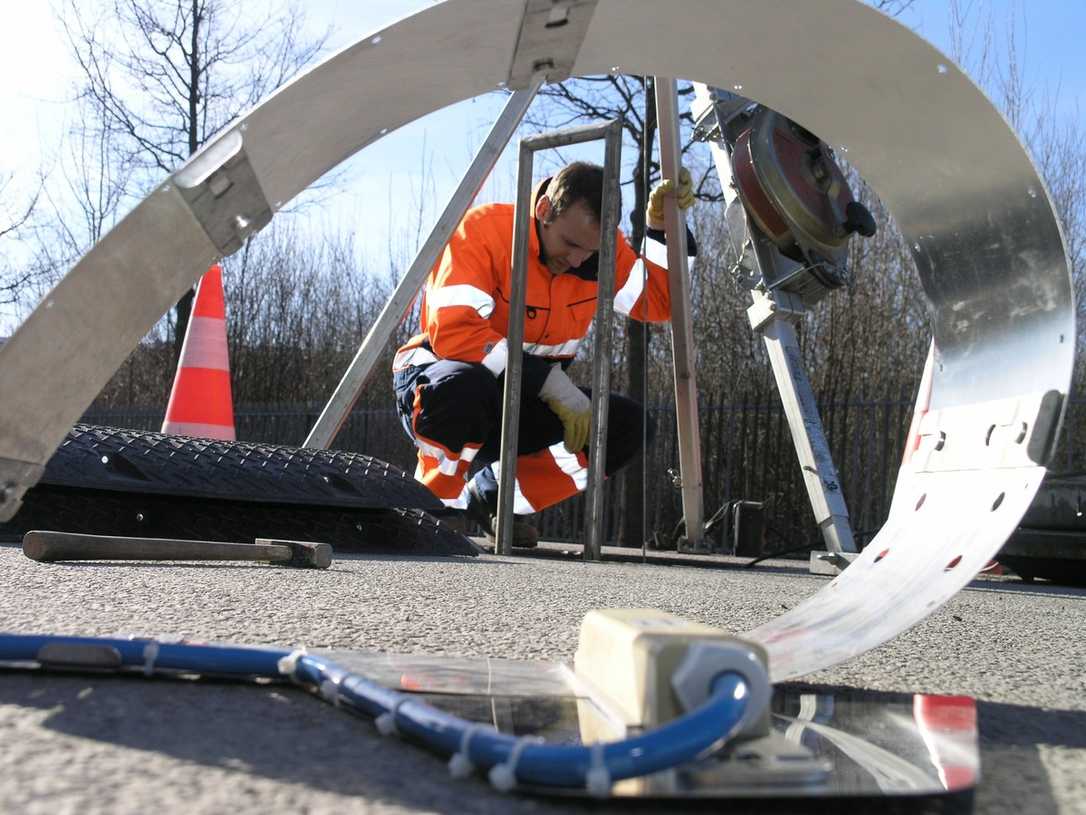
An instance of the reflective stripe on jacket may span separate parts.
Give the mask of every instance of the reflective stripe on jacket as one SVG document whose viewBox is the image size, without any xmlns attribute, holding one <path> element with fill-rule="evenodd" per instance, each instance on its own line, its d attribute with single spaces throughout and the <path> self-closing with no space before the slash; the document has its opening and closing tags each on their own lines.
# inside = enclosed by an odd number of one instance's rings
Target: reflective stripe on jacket
<svg viewBox="0 0 1086 815">
<path fill-rule="evenodd" d="M 504 371 L 508 355 L 506 332 L 508 326 L 514 206 L 510 204 L 487 204 L 468 211 L 429 276 L 423 295 L 420 332 L 399 349 L 392 369 L 429 363 L 443 358 L 485 364 L 496 376 Z M 579 267 L 555 276 L 542 259 L 535 219 L 530 231 L 523 352 L 557 361 L 573 358 L 592 324 L 596 308 L 598 254 L 594 254 Z M 644 260 L 630 246 L 621 231 L 617 231 L 614 311 L 643 321 L 662 322 L 670 318 L 665 246 L 661 232 L 649 229 Z"/>
</svg>

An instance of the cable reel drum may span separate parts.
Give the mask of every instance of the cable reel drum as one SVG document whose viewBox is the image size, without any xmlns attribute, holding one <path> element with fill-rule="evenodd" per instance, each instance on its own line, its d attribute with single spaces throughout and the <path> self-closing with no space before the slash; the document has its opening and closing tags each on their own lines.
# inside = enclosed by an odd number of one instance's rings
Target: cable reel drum
<svg viewBox="0 0 1086 815">
<path fill-rule="evenodd" d="M 741 115 L 750 125 L 740 130 L 731 151 L 733 181 L 741 202 L 752 221 L 784 257 L 794 263 L 761 263 L 761 279 L 768 290 L 780 289 L 800 296 L 809 306 L 847 282 L 847 244 L 854 232 L 866 237 L 874 235 L 877 227 L 869 211 L 856 200 L 831 148 L 811 132 L 781 114 L 760 105 L 751 105 Z M 753 243 L 743 230 L 734 231 L 735 220 L 728 218 L 734 235 L 743 235 L 736 247 L 739 255 L 739 270 L 748 273 L 758 268 Z"/>
</svg>

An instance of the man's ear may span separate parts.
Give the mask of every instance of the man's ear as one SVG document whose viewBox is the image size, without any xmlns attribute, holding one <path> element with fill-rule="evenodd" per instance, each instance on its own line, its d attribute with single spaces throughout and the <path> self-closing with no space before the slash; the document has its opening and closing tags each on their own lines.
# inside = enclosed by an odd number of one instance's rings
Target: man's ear
<svg viewBox="0 0 1086 815">
<path fill-rule="evenodd" d="M 545 194 L 538 197 L 535 212 L 535 216 L 541 223 L 546 224 L 551 213 L 551 203 L 548 196 Z"/>
</svg>

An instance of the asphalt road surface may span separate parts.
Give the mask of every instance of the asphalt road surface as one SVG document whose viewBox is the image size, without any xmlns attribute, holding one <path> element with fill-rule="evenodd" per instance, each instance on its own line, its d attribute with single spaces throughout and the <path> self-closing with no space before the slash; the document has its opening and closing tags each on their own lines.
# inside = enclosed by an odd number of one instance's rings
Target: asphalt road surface
<svg viewBox="0 0 1086 815">
<path fill-rule="evenodd" d="M 252 564 L 36 564 L 12 547 L 0 547 L 0 630 L 21 633 L 185 635 L 191 638 L 242 643 L 571 661 L 581 616 L 594 607 L 656 607 L 729 630 L 744 631 L 773 617 L 825 584 L 797 564 L 749 570 L 492 557 L 454 559 L 342 557 L 327 571 L 303 571 Z M 297 690 L 282 687 L 0 672 L 0 811 L 34 813 L 260 812 L 491 813 L 630 811 L 627 805 L 530 799 L 494 793 L 481 779 L 450 781 L 442 759 L 376 733 L 371 723 L 347 715 Z M 887 691 L 969 694 L 979 699 L 983 779 L 975 798 L 975 811 L 1018 814 L 1086 811 L 1086 590 L 986 578 L 975 583 L 909 634 L 848 663 L 806 678 L 811 682 Z M 854 811 L 799 802 L 772 811 Z M 729 812 L 765 811 L 755 804 L 726 807 Z M 902 804 L 903 812 L 930 810 Z M 643 805 L 637 811 L 670 811 Z"/>
</svg>

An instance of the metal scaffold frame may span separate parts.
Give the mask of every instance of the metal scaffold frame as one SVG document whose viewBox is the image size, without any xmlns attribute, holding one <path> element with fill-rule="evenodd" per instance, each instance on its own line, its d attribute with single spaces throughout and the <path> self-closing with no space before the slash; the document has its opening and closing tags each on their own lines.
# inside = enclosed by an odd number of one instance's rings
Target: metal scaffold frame
<svg viewBox="0 0 1086 815">
<path fill-rule="evenodd" d="M 688 263 L 686 223 L 672 195 L 666 200 L 664 210 L 670 290 L 672 354 L 683 513 L 686 545 L 696 552 L 704 548 L 704 520 L 700 430 L 698 418 L 698 399 L 695 369 L 696 354 L 691 315 L 691 299 Z M 681 147 L 676 82 L 673 78 L 656 76 L 654 83 L 659 135 L 662 179 L 678 183 L 681 166 Z"/>
<path fill-rule="evenodd" d="M 516 206 L 514 210 L 513 264 L 509 325 L 507 339 L 511 350 L 523 347 L 524 306 L 529 230 L 533 222 L 531 202 L 534 156 L 537 151 L 603 139 L 605 152 L 600 237 L 598 287 L 595 327 L 596 346 L 592 369 L 592 415 L 589 439 L 590 446 L 587 494 L 587 515 L 584 559 L 598 561 L 601 557 L 605 521 L 603 484 L 606 453 L 606 428 L 609 403 L 616 241 L 620 207 L 619 179 L 622 139 L 621 123 L 617 120 L 594 125 L 576 127 L 525 138 L 520 142 Z M 522 357 L 513 351 L 509 356 L 505 377 L 501 450 L 502 473 L 499 479 L 498 533 L 494 551 L 506 555 L 512 554 L 513 508 L 520 409 Z"/>
</svg>

